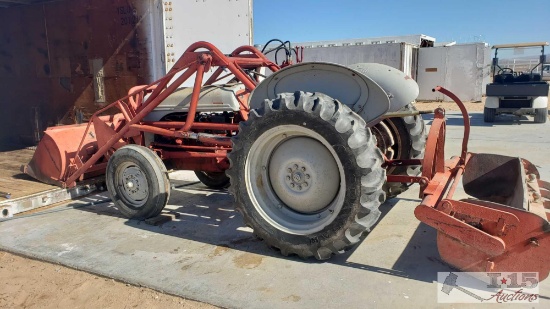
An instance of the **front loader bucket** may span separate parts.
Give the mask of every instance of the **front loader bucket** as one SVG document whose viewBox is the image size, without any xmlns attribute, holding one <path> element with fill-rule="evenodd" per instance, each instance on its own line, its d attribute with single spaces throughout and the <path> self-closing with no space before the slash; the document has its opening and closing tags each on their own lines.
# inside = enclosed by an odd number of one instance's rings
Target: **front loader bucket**
<svg viewBox="0 0 550 309">
<path fill-rule="evenodd" d="M 63 182 L 65 181 L 71 166 L 74 162 L 80 141 L 81 141 L 86 131 L 87 124 L 81 124 L 79 125 L 71 125 L 52 127 L 48 128 L 38 145 L 32 159 L 27 165 L 23 167 L 23 172 L 40 181 L 46 183 L 59 186 L 63 186 Z M 79 155 L 83 158 L 87 158 L 97 151 L 97 143 L 92 124 L 89 133 L 85 136 L 83 145 Z"/>
<path fill-rule="evenodd" d="M 540 179 L 540 175 L 532 163 L 524 159 L 492 154 L 472 154 L 463 174 L 463 184 L 466 193 L 475 198 L 458 201 L 444 200 L 450 207 L 449 215 L 462 222 L 452 227 L 453 231 L 447 232 L 438 228 L 438 246 L 440 254 L 444 261 L 464 271 L 499 272 L 538 272 L 540 281 L 547 277 L 550 269 L 550 226 L 549 222 L 550 196 L 550 184 Z"/>
<path fill-rule="evenodd" d="M 542 203 L 535 203 L 531 197 L 535 194 L 535 190 L 532 186 L 540 176 L 535 167 L 528 161 L 521 158 L 490 154 L 475 154 L 469 161 L 463 177 L 463 183 L 466 193 L 478 199 L 502 204 L 508 206 L 536 213 L 546 219 L 546 213 Z"/>
</svg>

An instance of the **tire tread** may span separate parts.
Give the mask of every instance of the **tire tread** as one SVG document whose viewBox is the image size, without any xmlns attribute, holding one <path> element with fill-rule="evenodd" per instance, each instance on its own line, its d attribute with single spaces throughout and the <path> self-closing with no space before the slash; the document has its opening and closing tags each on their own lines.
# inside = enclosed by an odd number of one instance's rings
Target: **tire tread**
<svg viewBox="0 0 550 309">
<path fill-rule="evenodd" d="M 236 210 L 242 214 L 246 225 L 253 227 L 256 234 L 266 242 L 268 246 L 279 249 L 282 255 L 294 254 L 304 258 L 312 256 L 320 260 L 328 259 L 333 255 L 348 249 L 366 236 L 381 215 L 378 208 L 385 199 L 385 194 L 382 188 L 385 181 L 385 171 L 381 166 L 383 159 L 382 153 L 376 146 L 376 139 L 367 127 L 365 121 L 343 104 L 321 93 L 296 92 L 279 94 L 275 100 L 265 100 L 263 106 L 256 110 L 252 110 L 248 120 L 240 123 L 238 135 L 232 139 L 234 149 L 228 155 L 230 166 L 226 173 L 231 180 L 229 191 L 234 197 Z M 332 125 L 335 129 L 346 141 L 354 155 L 361 174 L 361 189 L 357 214 L 347 224 L 345 231 L 337 235 L 332 235 L 330 240 L 320 244 L 308 244 L 292 245 L 283 241 L 276 235 L 270 235 L 249 217 L 245 204 L 247 191 L 241 183 L 244 163 L 246 159 L 245 147 L 240 136 L 246 136 L 254 130 L 254 124 L 269 114 L 287 110 L 295 110 L 312 114 Z"/>
</svg>

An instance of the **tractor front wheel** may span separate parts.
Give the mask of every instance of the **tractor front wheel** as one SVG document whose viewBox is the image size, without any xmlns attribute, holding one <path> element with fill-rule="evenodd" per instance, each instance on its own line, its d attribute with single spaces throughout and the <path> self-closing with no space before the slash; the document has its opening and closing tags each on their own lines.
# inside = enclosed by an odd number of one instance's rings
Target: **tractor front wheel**
<svg viewBox="0 0 550 309">
<path fill-rule="evenodd" d="M 106 185 L 111 198 L 115 205 L 123 215 L 129 218 L 142 220 L 159 215 L 167 203 L 170 195 L 170 185 L 167 170 L 161 159 L 151 150 L 145 147 L 136 145 L 127 145 L 117 150 L 109 159 L 106 172 Z"/>
<path fill-rule="evenodd" d="M 231 166 L 227 173 L 231 180 L 230 192 L 234 195 L 236 208 L 243 216 L 246 224 L 253 228 L 256 235 L 272 247 L 278 248 L 283 255 L 294 254 L 304 257 L 313 256 L 320 260 L 325 259 L 358 243 L 370 230 L 380 216 L 378 208 L 386 198 L 382 187 L 385 181 L 385 171 L 382 167 L 383 159 L 374 137 L 362 118 L 338 101 L 319 93 L 296 92 L 279 94 L 275 100 L 266 100 L 262 108 L 251 111 L 249 120 L 241 124 L 239 134 L 233 138 L 233 150 L 228 156 Z"/>
</svg>

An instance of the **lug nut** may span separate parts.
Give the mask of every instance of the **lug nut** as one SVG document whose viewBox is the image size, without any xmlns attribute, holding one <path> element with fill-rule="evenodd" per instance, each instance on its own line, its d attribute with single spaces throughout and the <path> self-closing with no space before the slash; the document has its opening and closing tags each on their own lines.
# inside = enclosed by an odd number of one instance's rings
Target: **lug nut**
<svg viewBox="0 0 550 309">
<path fill-rule="evenodd" d="M 302 190 L 302 186 L 300 185 L 298 185 L 298 190 Z"/>
<path fill-rule="evenodd" d="M 298 165 L 296 164 L 294 164 L 294 169 L 298 169 Z"/>
<path fill-rule="evenodd" d="M 295 187 L 295 184 L 293 183 L 292 182 L 290 186 L 293 188 Z"/>
<path fill-rule="evenodd" d="M 304 182 L 303 185 L 304 187 L 308 187 L 308 183 L 306 182 Z"/>
<path fill-rule="evenodd" d="M 291 180 L 291 177 L 290 176 L 286 176 L 286 180 L 289 181 Z"/>
<path fill-rule="evenodd" d="M 307 168 L 303 167 L 300 169 L 305 172 L 307 170 L 305 169 Z"/>
<path fill-rule="evenodd" d="M 306 174 L 306 179 L 310 179 L 312 177 L 308 174 Z"/>
<path fill-rule="evenodd" d="M 293 171 L 291 170 L 293 169 L 289 168 L 288 167 L 287 172 L 291 173 Z"/>
</svg>

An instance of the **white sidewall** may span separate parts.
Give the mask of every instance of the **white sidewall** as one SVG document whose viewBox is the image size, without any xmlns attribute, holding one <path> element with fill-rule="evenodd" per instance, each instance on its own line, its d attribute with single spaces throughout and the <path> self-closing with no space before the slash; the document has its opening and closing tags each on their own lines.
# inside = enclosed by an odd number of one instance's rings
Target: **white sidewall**
<svg viewBox="0 0 550 309">
<path fill-rule="evenodd" d="M 499 108 L 499 97 L 492 97 L 488 96 L 487 98 L 486 96 L 485 107 L 488 108 Z"/>
<path fill-rule="evenodd" d="M 533 108 L 547 108 L 548 104 L 548 97 L 546 96 L 541 96 L 533 99 Z"/>
</svg>

